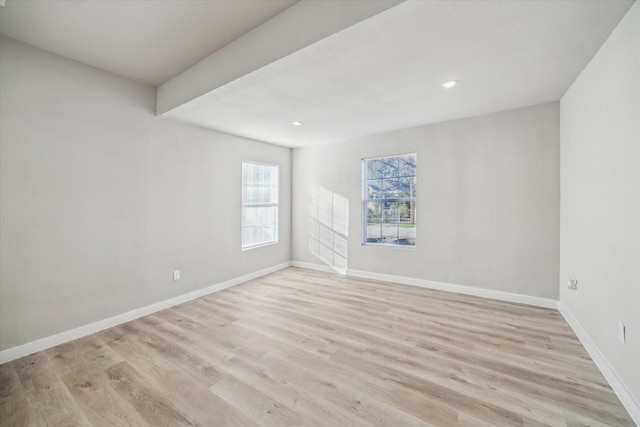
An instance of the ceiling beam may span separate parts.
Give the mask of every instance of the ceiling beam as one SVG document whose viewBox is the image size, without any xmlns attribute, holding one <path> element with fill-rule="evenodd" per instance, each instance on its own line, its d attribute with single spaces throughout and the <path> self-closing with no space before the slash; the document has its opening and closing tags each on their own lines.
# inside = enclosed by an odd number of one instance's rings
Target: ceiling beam
<svg viewBox="0 0 640 427">
<path fill-rule="evenodd" d="M 405 0 L 326 0 L 320 1 L 302 0 L 275 17 L 202 60 L 187 70 L 157 88 L 156 114 L 161 115 L 252 72 L 369 18 L 403 2 Z"/>
</svg>

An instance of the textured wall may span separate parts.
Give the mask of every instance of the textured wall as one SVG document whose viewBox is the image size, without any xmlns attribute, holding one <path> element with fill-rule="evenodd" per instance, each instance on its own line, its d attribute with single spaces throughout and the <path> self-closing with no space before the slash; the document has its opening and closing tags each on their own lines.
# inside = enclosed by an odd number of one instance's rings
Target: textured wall
<svg viewBox="0 0 640 427">
<path fill-rule="evenodd" d="M 347 199 L 349 203 L 348 269 L 435 281 L 552 299 L 558 298 L 559 228 L 559 129 L 558 102 L 527 108 L 380 134 L 332 145 L 293 149 L 293 260 L 322 264 L 308 249 L 308 222 L 309 188 L 316 185 Z M 418 165 L 417 244 L 416 249 L 361 246 L 361 158 L 416 152 Z"/>
<path fill-rule="evenodd" d="M 640 410 L 640 89 L 640 5 L 637 1 L 561 100 L 561 244 L 560 301 L 576 319 L 635 400 L 636 409 Z M 627 326 L 627 344 L 622 344 L 617 338 L 619 321 Z M 565 285 L 570 278 L 578 280 L 578 292 L 568 290 Z"/>
<path fill-rule="evenodd" d="M 290 150 L 233 136 L 181 125 L 154 116 L 155 90 L 3 38 L 0 64 L 1 152 L 0 241 L 1 245 L 0 306 L 0 349 L 6 349 L 269 267 L 290 261 Z M 241 163 L 243 159 L 280 165 L 281 180 L 280 237 L 279 244 L 241 252 Z M 172 270 L 181 270 L 182 280 L 173 282 Z"/>
</svg>

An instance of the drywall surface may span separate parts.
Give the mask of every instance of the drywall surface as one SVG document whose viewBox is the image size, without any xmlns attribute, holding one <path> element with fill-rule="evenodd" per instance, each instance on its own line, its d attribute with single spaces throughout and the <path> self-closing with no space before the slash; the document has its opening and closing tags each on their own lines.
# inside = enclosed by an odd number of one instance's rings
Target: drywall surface
<svg viewBox="0 0 640 427">
<path fill-rule="evenodd" d="M 269 267 L 290 261 L 290 149 L 178 124 L 154 117 L 155 90 L 4 38 L 0 46 L 0 149 L 1 159 L 0 192 L 0 349 L 10 348 Z M 241 164 L 243 159 L 280 165 L 280 243 L 247 251 L 241 251 Z M 173 281 L 173 270 L 181 270 L 181 280 Z"/>
<path fill-rule="evenodd" d="M 323 264 L 309 249 L 309 207 L 316 189 L 348 200 L 348 232 L 347 269 L 357 270 L 475 287 L 543 298 L 558 299 L 557 279 L 559 270 L 559 130 L 558 102 L 365 137 L 337 144 L 293 149 L 293 229 L 292 252 L 294 261 Z M 417 152 L 418 173 L 417 196 L 417 245 L 415 249 L 368 246 L 361 245 L 361 159 L 398 154 Z"/>
<path fill-rule="evenodd" d="M 640 4 L 636 2 L 561 100 L 561 238 L 560 301 L 579 323 L 640 408 L 640 82 Z M 621 343 L 617 337 L 619 321 L 626 325 L 626 344 Z M 565 285 L 570 278 L 578 280 L 578 291 L 569 291 Z"/>
</svg>

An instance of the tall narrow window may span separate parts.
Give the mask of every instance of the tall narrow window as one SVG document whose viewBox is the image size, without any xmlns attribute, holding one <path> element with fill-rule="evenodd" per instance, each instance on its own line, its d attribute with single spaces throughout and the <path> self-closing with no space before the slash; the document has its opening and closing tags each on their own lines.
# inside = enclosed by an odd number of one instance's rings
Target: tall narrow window
<svg viewBox="0 0 640 427">
<path fill-rule="evenodd" d="M 362 204 L 363 244 L 372 245 L 396 245 L 414 247 L 416 243 L 416 226 L 417 154 L 413 154 L 367 159 L 363 159 L 363 187 Z"/>
<path fill-rule="evenodd" d="M 242 211 L 242 248 L 248 248 L 278 242 L 278 195 L 279 169 L 277 165 L 269 165 L 247 162 L 243 162 Z"/>
</svg>

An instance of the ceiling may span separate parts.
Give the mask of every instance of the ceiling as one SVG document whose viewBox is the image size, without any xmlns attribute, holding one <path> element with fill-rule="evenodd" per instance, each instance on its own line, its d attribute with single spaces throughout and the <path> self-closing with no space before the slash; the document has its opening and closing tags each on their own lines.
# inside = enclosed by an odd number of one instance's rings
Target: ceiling
<svg viewBox="0 0 640 427">
<path fill-rule="evenodd" d="M 365 8 L 373 0 L 341 1 L 320 0 L 286 1 L 274 0 L 190 1 L 186 0 L 128 1 L 8 1 L 0 11 L 0 29 L 2 34 L 116 74 L 159 87 L 159 96 L 165 88 L 194 85 L 238 68 L 233 77 L 191 93 L 169 109 L 159 109 L 162 117 L 290 147 L 334 142 L 380 132 L 534 105 L 559 100 L 631 6 L 632 0 L 554 0 L 416 1 L 394 2 L 340 28 L 330 25 L 341 18 L 347 8 Z M 268 57 L 263 52 L 286 45 L 325 25 L 331 32 L 318 32 L 304 44 Z M 248 68 L 240 67 L 247 56 L 263 59 Z M 460 80 L 454 89 L 442 89 L 442 82 L 452 79 Z M 323 14 L 309 12 L 309 7 L 323 7 Z M 222 51 L 228 60 L 215 62 Z M 284 17 L 297 25 L 282 25 Z M 268 33 L 269 25 L 281 29 Z M 302 122 L 302 126 L 292 126 L 293 120 Z"/>
<path fill-rule="evenodd" d="M 124 77 L 153 86 L 158 86 L 191 66 L 294 4 L 298 0 L 204 0 L 5 0 L 5 6 L 0 9 L 0 33 L 5 36 Z"/>
</svg>

